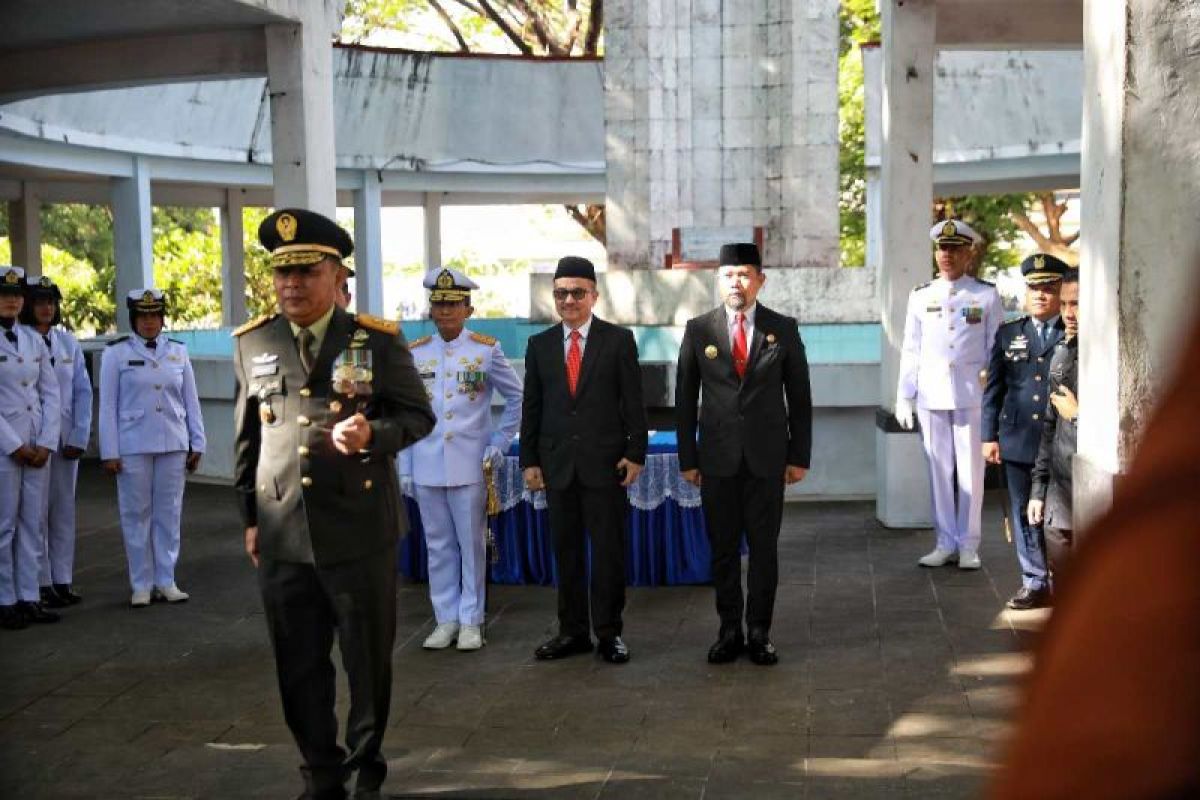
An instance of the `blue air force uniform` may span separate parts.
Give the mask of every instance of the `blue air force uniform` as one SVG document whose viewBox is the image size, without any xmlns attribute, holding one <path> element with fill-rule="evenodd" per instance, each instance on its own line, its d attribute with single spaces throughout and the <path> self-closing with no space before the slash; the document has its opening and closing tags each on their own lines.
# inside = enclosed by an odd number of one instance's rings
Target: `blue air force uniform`
<svg viewBox="0 0 1200 800">
<path fill-rule="evenodd" d="M 482 625 L 484 621 L 486 570 L 486 493 L 482 465 L 486 457 L 505 454 L 520 424 L 522 383 L 495 338 L 464 329 L 453 341 L 446 342 L 439 334 L 414 340 L 409 348 L 438 421 L 433 432 L 399 454 L 400 475 L 412 478 L 426 538 L 431 599 L 438 624 Z M 477 285 L 457 270 L 431 270 L 425 281 L 432 303 L 465 300 Z M 491 415 L 492 391 L 499 391 L 506 404 L 498 426 L 493 427 Z"/>
<path fill-rule="evenodd" d="M 175 587 L 175 568 L 180 549 L 180 525 L 188 453 L 204 453 L 206 440 L 193 370 L 184 343 L 160 335 L 152 343 L 135 334 L 114 339 L 103 352 L 100 380 L 99 429 L 100 456 L 103 461 L 119 459 L 118 502 L 132 589 L 135 594 Z M 127 301 L 133 313 L 162 313 L 165 306 L 158 290 L 135 290 Z"/>
<path fill-rule="evenodd" d="M 1004 316 L 1000 296 L 993 285 L 965 274 L 953 282 L 940 278 L 916 287 L 909 296 L 900 366 L 898 398 L 915 404 L 930 474 L 937 550 L 976 557 L 981 536 L 984 465 L 981 448 L 982 371 L 986 368 L 993 341 Z M 964 222 L 952 221 L 936 224 L 929 234 L 935 243 L 970 244 L 977 236 Z"/>
<path fill-rule="evenodd" d="M 1033 466 L 1036 460 L 1049 396 L 1049 371 L 1053 350 L 1063 338 L 1065 327 L 1059 315 L 1043 321 L 1025 315 L 1001 326 L 991 352 L 984 397 L 983 420 L 983 442 L 998 442 L 1008 487 L 1011 523 L 1025 590 L 1040 591 L 1048 587 L 1048 578 L 1041 527 L 1029 524 L 1025 511 L 1030 497 Z M 1028 285 L 1050 284 L 1060 282 L 1068 266 L 1053 256 L 1038 254 L 1025 259 L 1020 268 Z"/>
<path fill-rule="evenodd" d="M 23 447 L 56 449 L 60 436 L 59 389 L 45 344 L 35 331 L 17 323 L 14 317 L 0 320 L 0 604 L 7 627 L 18 602 L 36 604 L 40 599 L 39 572 L 42 549 L 41 523 L 49 477 L 47 467 L 36 468 L 20 463 L 13 455 Z M 7 295 L 22 295 L 24 271 L 16 267 L 0 266 L 0 291 Z"/>
<path fill-rule="evenodd" d="M 54 324 L 42 338 L 48 348 L 60 395 L 60 437 L 50 456 L 47 500 L 42 522 L 43 550 L 40 572 L 40 583 L 43 588 L 62 593 L 58 601 L 79 597 L 71 591 L 76 537 L 76 504 L 75 499 L 79 460 L 64 458 L 63 450 L 68 447 L 86 451 L 91 431 L 93 393 L 91 379 L 87 371 L 82 350 L 76 337 L 61 324 L 61 292 L 50 278 L 43 276 L 27 278 L 24 320 L 33 320 L 32 305 L 41 298 L 53 299 L 57 308 Z"/>
</svg>

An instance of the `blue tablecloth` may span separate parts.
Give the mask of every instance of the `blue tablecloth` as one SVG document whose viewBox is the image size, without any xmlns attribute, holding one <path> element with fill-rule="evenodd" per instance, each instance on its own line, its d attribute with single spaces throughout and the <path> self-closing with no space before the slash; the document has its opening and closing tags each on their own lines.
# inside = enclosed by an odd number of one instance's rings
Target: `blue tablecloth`
<svg viewBox="0 0 1200 800">
<path fill-rule="evenodd" d="M 699 490 L 679 478 L 676 440 L 673 431 L 655 432 L 650 438 L 646 467 L 629 491 L 630 502 L 626 565 L 629 586 L 640 586 L 708 583 L 711 556 L 700 505 Z M 523 486 L 517 456 L 516 442 L 495 478 L 503 511 L 490 522 L 498 545 L 499 561 L 490 567 L 490 578 L 494 583 L 552 585 L 556 582 L 552 542 L 543 493 L 530 494 Z M 413 498 L 405 497 L 411 530 L 401 545 L 399 557 L 401 573 L 418 580 L 427 580 L 427 556 L 419 511 Z"/>
</svg>

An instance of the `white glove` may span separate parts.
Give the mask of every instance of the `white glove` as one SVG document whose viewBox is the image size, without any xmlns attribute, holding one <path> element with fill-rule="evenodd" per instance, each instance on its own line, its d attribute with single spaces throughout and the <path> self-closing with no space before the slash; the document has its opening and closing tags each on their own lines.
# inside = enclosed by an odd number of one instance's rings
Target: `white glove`
<svg viewBox="0 0 1200 800">
<path fill-rule="evenodd" d="M 415 496 L 414 486 L 414 482 L 411 475 L 401 474 L 399 478 L 400 487 L 402 495 L 409 496 Z"/>
<path fill-rule="evenodd" d="M 488 445 L 483 452 L 482 461 L 485 464 L 498 464 L 503 457 L 503 454 L 499 448 L 493 445 Z"/>
<path fill-rule="evenodd" d="M 895 411 L 894 416 L 899 425 L 906 430 L 912 430 L 914 426 L 915 404 L 913 399 L 897 397 L 895 405 Z"/>
</svg>

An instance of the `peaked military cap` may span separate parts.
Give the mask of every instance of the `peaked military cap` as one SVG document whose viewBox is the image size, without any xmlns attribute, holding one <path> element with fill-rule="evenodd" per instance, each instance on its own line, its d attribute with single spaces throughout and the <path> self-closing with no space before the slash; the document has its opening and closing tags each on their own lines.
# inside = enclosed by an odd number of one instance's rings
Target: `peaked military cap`
<svg viewBox="0 0 1200 800">
<path fill-rule="evenodd" d="M 318 263 L 326 257 L 344 259 L 352 253 L 354 248 L 350 235 L 334 221 L 318 213 L 304 209 L 286 208 L 275 212 L 264 219 L 258 229 L 259 242 L 271 253 L 272 267 L 286 267 Z"/>
<path fill-rule="evenodd" d="M 1052 255 L 1038 253 L 1026 258 L 1020 266 L 1023 277 L 1028 285 L 1036 285 L 1061 281 L 1070 267 L 1064 262 Z"/>
<path fill-rule="evenodd" d="M 430 302 L 457 302 L 465 299 L 469 299 L 471 290 L 479 288 L 477 284 L 459 270 L 447 268 L 429 270 L 425 276 L 423 282 L 424 287 L 431 290 L 430 297 Z"/>
<path fill-rule="evenodd" d="M 591 261 L 585 258 L 576 256 L 564 256 L 559 260 L 553 279 L 564 278 L 583 278 L 596 283 L 596 275 L 594 266 Z"/>
<path fill-rule="evenodd" d="M 719 255 L 719 266 L 730 266 L 751 265 L 761 268 L 762 264 L 760 252 L 756 244 L 752 243 L 732 243 L 722 245 Z"/>
<path fill-rule="evenodd" d="M 126 299 L 126 306 L 129 311 L 139 313 L 165 313 L 165 296 L 161 290 L 151 287 L 132 290 L 128 293 Z"/>
<path fill-rule="evenodd" d="M 981 236 L 966 223 L 956 218 L 935 223 L 930 230 L 930 237 L 933 242 L 938 245 L 946 244 L 951 245 L 971 245 L 981 240 Z"/>
<path fill-rule="evenodd" d="M 0 265 L 0 292 L 11 294 L 18 294 L 23 293 L 24 289 L 23 285 L 25 276 L 24 270 L 18 267 L 6 265 Z"/>
<path fill-rule="evenodd" d="M 41 276 L 27 276 L 25 280 L 25 292 L 28 298 L 35 299 L 49 297 L 57 301 L 61 301 L 62 297 L 61 290 L 53 280 L 47 276 L 43 275 Z"/>
</svg>

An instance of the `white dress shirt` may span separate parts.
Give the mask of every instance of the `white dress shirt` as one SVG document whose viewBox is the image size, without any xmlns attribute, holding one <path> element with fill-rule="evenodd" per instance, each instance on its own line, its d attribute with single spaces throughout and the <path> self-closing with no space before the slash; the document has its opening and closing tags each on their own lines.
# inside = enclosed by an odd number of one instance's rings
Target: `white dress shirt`
<svg viewBox="0 0 1200 800">
<path fill-rule="evenodd" d="M 591 326 L 594 316 L 590 315 L 585 323 L 577 329 L 581 336 L 579 343 L 581 356 L 584 353 Z M 564 361 L 569 352 L 571 341 L 571 329 L 565 322 L 562 323 L 564 342 Z"/>
</svg>

